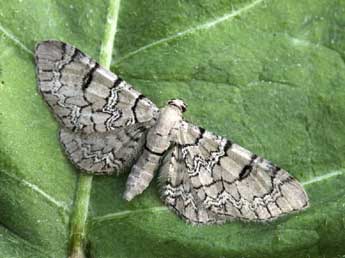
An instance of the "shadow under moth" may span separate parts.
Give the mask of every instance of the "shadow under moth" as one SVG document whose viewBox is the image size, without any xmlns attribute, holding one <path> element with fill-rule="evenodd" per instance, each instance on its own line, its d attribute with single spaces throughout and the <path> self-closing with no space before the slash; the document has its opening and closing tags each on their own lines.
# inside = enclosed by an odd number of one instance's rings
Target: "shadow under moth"
<svg viewBox="0 0 345 258">
<path fill-rule="evenodd" d="M 60 141 L 70 160 L 77 168 L 88 173 L 109 175 L 131 169 L 127 181 L 124 198 L 129 201 L 146 189 L 158 169 L 159 173 L 158 178 L 163 202 L 173 211 L 188 222 L 194 224 L 205 224 L 222 223 L 228 220 L 237 219 L 251 221 L 268 221 L 288 213 L 298 211 L 308 207 L 308 197 L 301 184 L 284 170 L 227 139 L 216 135 L 184 120 L 182 115 L 187 106 L 182 100 L 172 99 L 161 110 L 147 98 L 118 76 L 100 66 L 97 62 L 69 44 L 58 41 L 48 40 L 38 44 L 35 52 L 38 86 L 43 97 L 60 123 Z"/>
</svg>

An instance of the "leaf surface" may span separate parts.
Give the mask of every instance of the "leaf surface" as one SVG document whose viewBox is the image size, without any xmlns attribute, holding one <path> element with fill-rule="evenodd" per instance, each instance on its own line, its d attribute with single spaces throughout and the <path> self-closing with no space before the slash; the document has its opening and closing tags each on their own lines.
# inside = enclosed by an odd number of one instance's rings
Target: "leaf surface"
<svg viewBox="0 0 345 258">
<path fill-rule="evenodd" d="M 343 29 L 345 22 L 345 5 L 344 1 L 314 0 L 253 0 L 149 1 L 132 0 L 121 2 L 117 25 L 114 49 L 106 53 L 113 56 L 111 70 L 120 75 L 160 106 L 164 105 L 168 99 L 183 98 L 188 104 L 187 119 L 207 129 L 230 139 L 283 167 L 305 184 L 312 206 L 304 212 L 288 216 L 271 223 L 262 224 L 234 222 L 219 226 L 196 227 L 186 224 L 166 209 L 159 199 L 159 190 L 154 182 L 146 192 L 128 204 L 122 198 L 126 176 L 93 178 L 89 209 L 86 253 L 92 257 L 338 257 L 345 253 L 344 240 L 345 148 L 345 87 L 345 35 Z M 35 43 L 45 39 L 58 39 L 74 45 L 98 60 L 107 22 L 108 1 L 0 1 L 0 251 L 1 257 L 67 257 L 70 235 L 69 231 L 75 196 L 78 188 L 78 171 L 69 163 L 61 149 L 57 137 L 58 125 L 37 92 L 33 54 Z"/>
</svg>

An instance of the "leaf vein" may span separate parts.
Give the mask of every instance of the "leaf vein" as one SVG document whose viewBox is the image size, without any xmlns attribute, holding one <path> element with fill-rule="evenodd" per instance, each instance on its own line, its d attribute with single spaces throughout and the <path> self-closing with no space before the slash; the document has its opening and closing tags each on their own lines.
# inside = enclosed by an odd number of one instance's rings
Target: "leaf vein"
<svg viewBox="0 0 345 258">
<path fill-rule="evenodd" d="M 337 171 L 332 171 L 323 175 L 314 177 L 306 181 L 302 182 L 302 185 L 308 185 L 319 182 L 326 180 L 330 178 L 345 174 L 345 171 L 343 170 L 335 170 Z"/>
<path fill-rule="evenodd" d="M 129 58 L 145 50 L 175 39 L 184 36 L 188 34 L 191 34 L 201 30 L 205 30 L 215 26 L 218 24 L 231 19 L 239 15 L 248 11 L 264 1 L 265 0 L 256 0 L 251 3 L 237 10 L 231 12 L 215 19 L 209 21 L 205 23 L 190 28 L 183 31 L 178 32 L 173 35 L 158 40 L 141 47 L 127 54 L 115 62 L 116 64 L 120 63 Z"/>
<path fill-rule="evenodd" d="M 0 170 L 1 174 L 2 173 L 13 180 L 15 180 L 16 181 L 42 196 L 45 199 L 50 203 L 58 207 L 58 208 L 62 208 L 66 213 L 69 213 L 70 211 L 69 206 L 65 203 L 63 201 L 59 201 L 41 189 L 41 188 L 34 184 L 24 179 L 19 178 L 16 176 L 10 174 L 10 173 L 3 171 L 5 170 Z"/>
<path fill-rule="evenodd" d="M 153 207 L 149 208 L 132 210 L 124 210 L 119 212 L 111 213 L 105 215 L 94 217 L 92 220 L 93 223 L 98 223 L 115 219 L 125 216 L 133 214 L 149 212 L 154 213 L 168 211 L 168 208 L 165 206 L 156 206 L 158 207 Z"/>
<path fill-rule="evenodd" d="M 163 206 L 156 206 L 158 207 L 154 207 L 143 209 L 129 210 L 125 210 L 100 216 L 95 217 L 92 219 L 92 223 L 99 223 L 107 221 L 110 221 L 121 217 L 139 213 L 143 213 L 147 212 L 154 213 L 167 211 L 169 210 L 167 207 Z M 302 182 L 302 185 L 306 186 L 311 184 L 320 182 L 328 179 L 334 177 L 345 174 L 345 170 L 336 170 L 338 171 L 333 171 L 328 173 L 321 176 L 317 176 L 309 180 Z"/>
<path fill-rule="evenodd" d="M 5 36 L 11 40 L 22 49 L 26 52 L 33 56 L 35 54 L 26 46 L 11 32 L 6 29 L 0 24 L 0 30 Z"/>
</svg>

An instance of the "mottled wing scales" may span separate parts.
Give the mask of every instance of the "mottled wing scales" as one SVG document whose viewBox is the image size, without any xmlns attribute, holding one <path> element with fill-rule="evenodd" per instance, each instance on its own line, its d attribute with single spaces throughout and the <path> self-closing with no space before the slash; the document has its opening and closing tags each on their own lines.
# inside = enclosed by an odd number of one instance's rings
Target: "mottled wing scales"
<svg viewBox="0 0 345 258">
<path fill-rule="evenodd" d="M 165 181 L 160 182 L 165 192 L 170 179 L 176 177 L 178 172 L 188 176 L 182 182 L 188 182 L 194 197 L 194 202 L 208 212 L 208 216 L 219 222 L 235 218 L 246 220 L 263 221 L 275 219 L 281 215 L 303 209 L 308 206 L 308 198 L 302 186 L 284 170 L 272 164 L 268 161 L 229 141 L 224 138 L 215 135 L 203 129 L 182 121 L 175 140 L 179 149 L 176 153 L 181 156 L 175 165 L 170 165 L 169 169 L 163 166 L 162 171 L 165 175 Z M 193 223 L 214 223 L 211 221 L 197 220 L 196 222 L 186 218 Z M 176 213 L 181 213 L 180 206 L 176 208 Z M 181 171 L 177 172 L 178 167 Z"/>
<path fill-rule="evenodd" d="M 80 169 L 94 173 L 109 174 L 115 171 L 119 172 L 133 163 L 145 143 L 145 135 L 148 128 L 152 126 L 158 116 L 159 110 L 155 105 L 119 77 L 103 68 L 93 60 L 72 46 L 58 41 L 46 41 L 37 45 L 35 55 L 37 67 L 37 78 L 40 91 L 62 126 L 60 139 L 71 161 Z M 284 214 L 308 207 L 308 198 L 302 186 L 286 172 L 268 161 L 225 139 L 186 122 L 182 121 L 173 131 L 176 135 L 172 141 L 175 145 L 169 150 L 162 164 L 160 180 L 162 189 L 162 197 L 167 205 L 183 218 L 192 223 L 199 224 L 219 223 L 234 218 L 261 221 L 271 220 Z"/>
<path fill-rule="evenodd" d="M 186 172 L 187 169 L 182 156 L 181 150 L 179 147 L 175 146 L 167 153 L 162 163 L 159 176 L 159 180 L 161 192 L 161 197 L 166 205 L 173 211 L 188 222 L 195 224 L 201 223 L 210 224 L 221 222 L 221 218 L 217 218 L 217 215 L 208 211 L 204 206 L 200 199 L 197 195 L 198 193 L 195 189 L 188 174 Z"/>
<path fill-rule="evenodd" d="M 96 174 L 111 174 L 114 172 L 119 173 L 130 167 L 134 162 L 137 157 L 138 153 L 143 147 L 145 140 L 145 133 L 150 124 L 138 124 L 128 127 L 120 129 L 116 132 L 97 133 L 87 134 L 73 132 L 69 129 L 62 128 L 60 131 L 60 140 L 69 158 L 79 169 Z"/>
<path fill-rule="evenodd" d="M 145 132 L 158 116 L 159 109 L 149 100 L 116 75 L 103 68 L 94 60 L 87 56 L 75 47 L 59 41 L 44 41 L 37 45 L 35 55 L 37 67 L 37 75 L 39 90 L 62 126 L 60 140 L 64 147 L 70 160 L 80 169 L 93 173 L 104 173 L 109 174 L 115 171 L 119 172 L 133 163 L 143 144 Z"/>
<path fill-rule="evenodd" d="M 46 41 L 38 44 L 36 50 L 35 55 L 37 67 L 37 76 L 39 88 L 44 98 L 52 109 L 54 113 L 63 126 L 76 132 L 88 133 L 99 132 L 105 132 L 133 124 L 146 122 L 157 117 L 158 109 L 151 101 L 143 96 L 130 85 L 114 74 L 103 68 L 92 59 L 74 47 L 65 43 L 57 41 Z"/>
</svg>

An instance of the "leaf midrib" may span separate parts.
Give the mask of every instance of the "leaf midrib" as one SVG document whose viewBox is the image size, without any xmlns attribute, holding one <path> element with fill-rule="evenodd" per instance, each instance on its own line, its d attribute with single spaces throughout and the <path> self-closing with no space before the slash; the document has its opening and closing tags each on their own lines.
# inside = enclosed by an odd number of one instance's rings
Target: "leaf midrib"
<svg viewBox="0 0 345 258">
<path fill-rule="evenodd" d="M 92 185 L 92 180 L 93 176 L 84 174 L 79 174 L 76 189 L 76 195 L 74 205 L 74 209 L 70 225 L 70 257 L 85 257 L 83 249 L 85 245 L 86 232 L 88 213 L 90 197 Z M 113 46 L 117 27 L 120 3 L 121 0 L 109 0 L 107 14 L 104 31 L 104 36 L 101 45 L 99 63 L 106 69 L 110 69 L 111 59 L 112 61 Z"/>
</svg>

